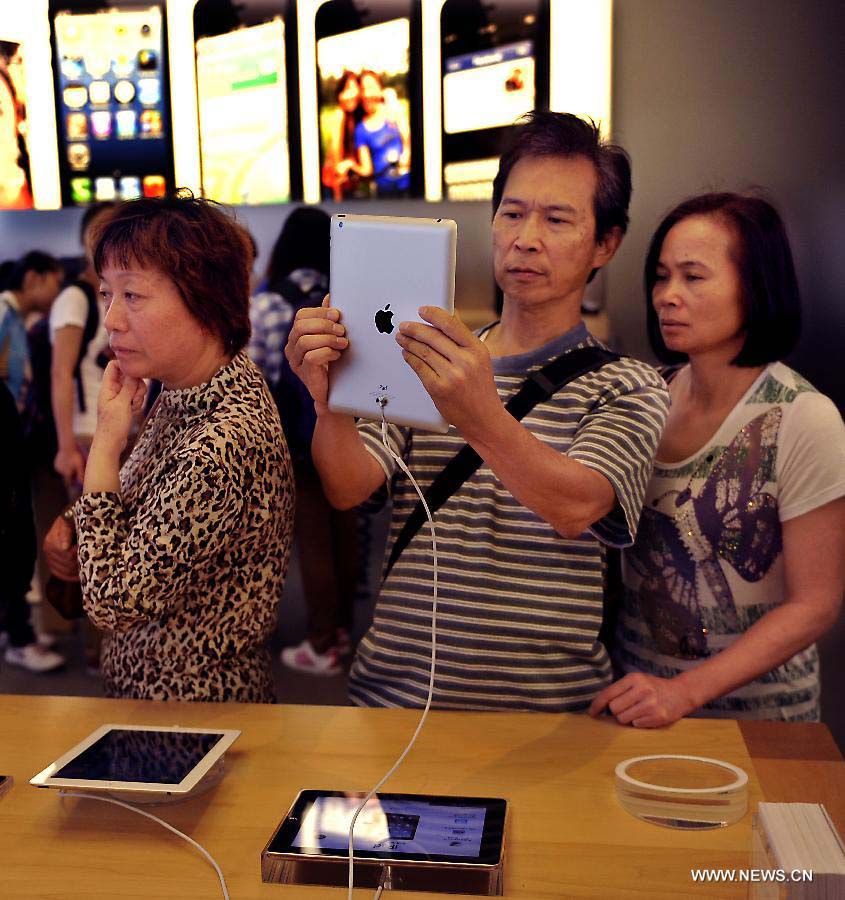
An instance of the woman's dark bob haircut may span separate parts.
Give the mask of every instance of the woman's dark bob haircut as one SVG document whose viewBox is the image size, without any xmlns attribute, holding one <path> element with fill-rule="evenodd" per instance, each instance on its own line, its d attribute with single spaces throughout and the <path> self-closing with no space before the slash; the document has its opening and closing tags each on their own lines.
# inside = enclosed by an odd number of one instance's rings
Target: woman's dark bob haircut
<svg viewBox="0 0 845 900">
<path fill-rule="evenodd" d="M 168 198 L 130 200 L 117 205 L 112 213 L 96 221 L 92 237 L 95 268 L 99 275 L 109 263 L 122 268 L 138 265 L 159 271 L 173 281 L 189 311 L 204 328 L 221 339 L 227 352 L 234 354 L 246 345 L 250 337 L 249 296 L 250 273 L 253 257 L 253 246 L 247 231 L 237 223 L 215 202 L 193 197 L 190 191 L 183 189 Z"/>
<path fill-rule="evenodd" d="M 654 353 L 663 363 L 674 364 L 687 361 L 687 355 L 669 350 L 663 341 L 652 299 L 661 250 L 666 236 L 673 226 L 690 216 L 709 216 L 722 221 L 733 234 L 732 256 L 738 271 L 741 288 L 741 300 L 745 315 L 745 342 L 732 364 L 741 367 L 756 367 L 782 359 L 794 349 L 800 336 L 801 319 L 799 290 L 791 250 L 782 219 L 772 204 L 758 196 L 725 192 L 705 194 L 688 199 L 677 206 L 663 219 L 653 236 L 646 259 L 644 277 L 646 299 L 648 336 Z"/>
</svg>

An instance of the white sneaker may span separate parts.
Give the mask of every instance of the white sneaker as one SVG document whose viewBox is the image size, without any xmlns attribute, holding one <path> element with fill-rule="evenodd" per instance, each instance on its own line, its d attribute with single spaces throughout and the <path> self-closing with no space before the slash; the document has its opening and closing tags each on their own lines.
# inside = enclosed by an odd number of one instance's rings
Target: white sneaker
<svg viewBox="0 0 845 900">
<path fill-rule="evenodd" d="M 41 649 L 46 650 L 51 650 L 55 648 L 57 644 L 57 637 L 46 632 L 36 632 L 36 642 Z"/>
<path fill-rule="evenodd" d="M 280 654 L 280 658 L 285 667 L 298 671 L 323 676 L 333 676 L 341 674 L 343 670 L 337 648 L 331 647 L 324 653 L 316 653 L 310 642 L 306 639 L 300 645 L 283 648 Z"/>
<path fill-rule="evenodd" d="M 21 647 L 7 647 L 4 657 L 6 663 L 23 667 L 33 673 L 42 673 L 52 671 L 65 665 L 65 659 L 62 655 L 51 650 L 44 649 L 34 643 Z"/>
<path fill-rule="evenodd" d="M 52 650 L 57 644 L 57 639 L 54 635 L 44 632 L 36 632 L 36 642 L 39 647 L 45 650 Z M 0 632 L 0 651 L 8 646 L 8 632 Z"/>
</svg>

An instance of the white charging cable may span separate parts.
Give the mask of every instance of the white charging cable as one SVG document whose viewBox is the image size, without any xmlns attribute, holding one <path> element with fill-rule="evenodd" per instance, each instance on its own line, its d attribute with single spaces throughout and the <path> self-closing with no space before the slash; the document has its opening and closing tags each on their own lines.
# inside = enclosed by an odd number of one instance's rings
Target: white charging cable
<svg viewBox="0 0 845 900">
<path fill-rule="evenodd" d="M 219 866 L 212 856 L 197 842 L 190 837 L 156 816 L 124 802 L 115 799 L 92 794 L 62 790 L 60 795 L 65 796 L 97 800 L 122 807 L 154 821 L 166 829 L 194 846 L 211 863 L 219 878 L 225 900 L 230 900 L 224 876 Z"/>
<path fill-rule="evenodd" d="M 387 401 L 382 397 L 377 401 L 382 409 L 381 436 L 384 447 L 403 472 L 407 475 L 416 491 L 425 510 L 432 537 L 433 565 L 433 592 L 431 638 L 431 656 L 429 686 L 426 703 L 415 732 L 407 745 L 393 766 L 370 791 L 356 809 L 350 824 L 348 846 L 349 863 L 348 900 L 353 900 L 354 876 L 354 860 L 353 837 L 354 829 L 357 818 L 368 802 L 396 771 L 411 749 L 421 731 L 431 706 L 434 686 L 436 661 L 436 625 L 438 590 L 438 576 L 437 545 L 435 528 L 431 513 L 422 491 L 405 463 L 389 446 L 387 435 L 387 422 L 384 415 L 384 407 Z M 375 900 L 381 895 L 384 885 L 380 885 L 374 897 Z"/>
</svg>

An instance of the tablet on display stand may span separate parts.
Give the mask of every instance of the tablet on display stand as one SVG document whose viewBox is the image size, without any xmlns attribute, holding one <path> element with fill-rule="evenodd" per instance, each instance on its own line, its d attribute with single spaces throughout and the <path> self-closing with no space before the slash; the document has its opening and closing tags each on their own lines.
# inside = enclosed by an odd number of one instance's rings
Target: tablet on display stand
<svg viewBox="0 0 845 900">
<path fill-rule="evenodd" d="M 107 794 L 134 803 L 155 803 L 184 799 L 202 792 L 222 778 L 224 753 L 241 733 L 237 730 L 190 728 L 178 726 L 160 726 L 104 724 L 31 779 L 30 784 L 38 787 Z"/>
<path fill-rule="evenodd" d="M 369 800 L 356 821 L 354 836 L 356 884 L 361 887 L 384 887 L 396 890 L 418 890 L 496 896 L 503 894 L 504 831 L 507 805 L 504 799 L 381 793 Z M 346 885 L 348 876 L 348 834 L 352 817 L 365 794 L 334 791 L 302 790 L 262 853 L 262 878 L 264 882 L 337 886 Z"/>
</svg>

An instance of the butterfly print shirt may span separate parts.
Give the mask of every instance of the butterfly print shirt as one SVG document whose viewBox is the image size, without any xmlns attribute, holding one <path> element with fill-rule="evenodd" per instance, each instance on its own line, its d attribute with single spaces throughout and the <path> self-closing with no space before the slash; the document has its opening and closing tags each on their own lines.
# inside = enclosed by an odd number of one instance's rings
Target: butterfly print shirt
<svg viewBox="0 0 845 900">
<path fill-rule="evenodd" d="M 624 672 L 639 671 L 670 678 L 729 646 L 768 611 L 786 600 L 781 524 L 845 495 L 845 427 L 835 405 L 790 368 L 776 362 L 763 370 L 708 443 L 687 460 L 667 465 L 656 460 L 635 543 L 623 556 L 624 604 L 617 635 L 618 661 Z M 701 715 L 782 720 L 817 720 L 819 715 L 818 657 L 814 644 L 762 677 L 704 706 Z"/>
</svg>

